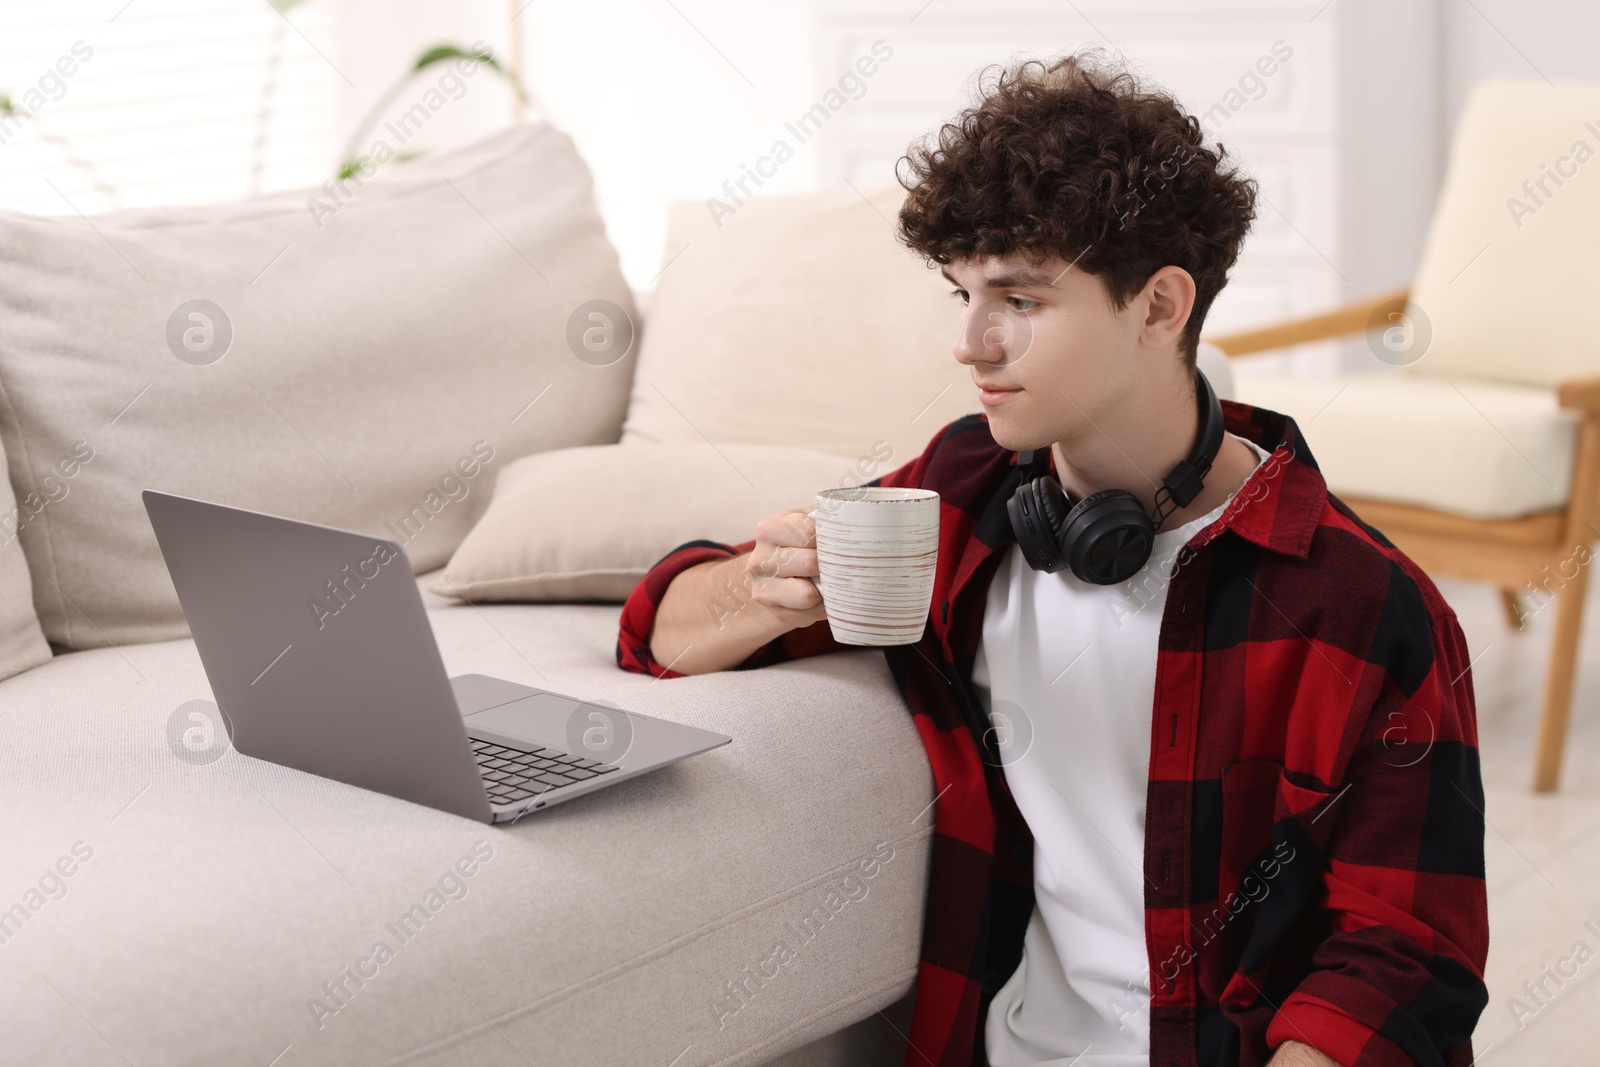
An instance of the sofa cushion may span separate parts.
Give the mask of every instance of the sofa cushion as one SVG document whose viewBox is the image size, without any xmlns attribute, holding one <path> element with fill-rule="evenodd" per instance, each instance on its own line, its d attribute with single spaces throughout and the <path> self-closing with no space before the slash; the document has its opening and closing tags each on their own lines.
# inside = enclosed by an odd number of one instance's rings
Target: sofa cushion
<svg viewBox="0 0 1600 1067">
<path fill-rule="evenodd" d="M 8 815 L 0 875 L 9 922 L 0 925 L 0 1002 L 7 1004 L 6 1059 L 21 1063 L 101 1062 L 112 1045 L 133 1063 L 197 1065 L 282 1062 L 308 1065 L 517 1063 L 735 1065 L 762 1063 L 895 1002 L 917 971 L 934 796 L 924 749 L 880 653 L 850 650 L 765 669 L 661 681 L 615 669 L 616 608 L 589 605 L 452 607 L 428 597 L 444 661 L 454 674 L 479 671 L 729 733 L 733 744 L 496 828 L 220 750 L 180 745 L 188 703 L 211 695 L 190 640 L 72 653 L 0 684 L 0 805 Z"/>
<path fill-rule="evenodd" d="M 624 600 L 652 565 L 678 545 L 697 538 L 739 543 L 752 538 L 757 521 L 788 508 L 809 508 L 817 491 L 842 485 L 858 485 L 888 470 L 887 466 L 790 446 L 681 444 L 588 446 L 544 452 L 514 461 L 497 473 L 491 505 L 460 546 L 432 588 L 437 593 L 479 600 Z"/>
<path fill-rule="evenodd" d="M 663 271 L 654 288 L 622 441 L 626 443 L 692 442 L 785 444 L 848 456 L 871 456 L 875 441 L 886 441 L 893 450 L 893 465 L 910 461 L 943 425 L 980 407 L 968 370 L 951 355 L 962 309 L 942 277 L 894 240 L 892 224 L 904 194 L 897 186 L 858 193 L 853 189 L 794 196 L 759 196 L 716 222 L 701 201 L 671 207 Z"/>
<path fill-rule="evenodd" d="M 1432 330 L 1432 339 L 1424 355 L 1407 369 L 1424 376 L 1464 376 L 1550 386 L 1569 378 L 1600 375 L 1600 341 L 1587 314 L 1575 313 L 1574 295 L 1600 291 L 1600 259 L 1593 254 L 1600 235 L 1600 86 L 1497 79 L 1476 86 L 1458 122 L 1445 178 L 1411 292 L 1414 319 Z"/>
<path fill-rule="evenodd" d="M 1570 485 L 1576 426 L 1573 414 L 1559 409 L 1549 389 L 1481 381 L 1447 381 L 1393 372 L 1349 377 L 1290 377 L 1240 371 L 1235 377 L 1240 400 L 1287 414 L 1297 422 L 1332 491 L 1339 495 L 1418 504 L 1479 519 L 1511 518 L 1564 504 Z"/>
<path fill-rule="evenodd" d="M 758 520 L 789 507 L 809 507 L 818 489 L 863 484 L 901 464 L 888 462 L 889 443 L 879 439 L 867 455 L 854 459 L 792 446 L 691 443 L 592 446 L 544 452 L 515 461 L 497 474 L 491 506 L 460 546 L 432 588 L 436 593 L 479 601 L 624 600 L 651 566 L 675 546 L 699 538 L 737 544 L 752 538 Z M 1228 358 L 1212 344 L 1202 343 L 1197 358 L 1220 397 L 1233 398 L 1233 374 Z"/>
<path fill-rule="evenodd" d="M 49 661 L 51 653 L 39 623 L 32 598 L 32 583 L 20 538 L 21 529 L 39 520 L 44 511 L 70 496 L 75 478 L 81 469 L 85 454 L 81 451 L 57 458 L 46 458 L 45 469 L 36 479 L 44 492 L 34 492 L 18 502 L 8 480 L 0 479 L 0 680 Z M 0 446 L 0 468 L 4 468 L 4 449 Z"/>
<path fill-rule="evenodd" d="M 39 491 L 38 472 L 81 440 L 95 451 L 65 498 L 22 531 L 40 619 L 51 642 L 75 648 L 174 638 L 187 629 L 139 498 L 150 487 L 401 539 L 419 571 L 441 566 L 488 502 L 489 476 L 508 460 L 542 449 L 617 441 L 634 357 L 602 358 L 569 338 L 597 330 L 590 301 L 609 301 L 618 315 L 631 318 L 631 297 L 592 199 L 590 174 L 566 135 L 546 125 L 526 125 L 414 163 L 389 163 L 361 182 L 231 204 L 44 218 L 0 212 L 0 430 L 18 495 Z"/>
</svg>

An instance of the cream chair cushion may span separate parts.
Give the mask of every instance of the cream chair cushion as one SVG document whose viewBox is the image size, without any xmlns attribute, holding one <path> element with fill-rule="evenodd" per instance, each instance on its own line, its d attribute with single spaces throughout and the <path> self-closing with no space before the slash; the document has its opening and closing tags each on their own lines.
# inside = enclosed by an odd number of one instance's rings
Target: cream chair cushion
<svg viewBox="0 0 1600 1067">
<path fill-rule="evenodd" d="M 968 369 L 951 354 L 962 309 L 948 282 L 895 240 L 892 226 L 904 194 L 897 186 L 857 192 L 850 188 L 818 194 L 758 197 L 717 222 L 701 201 L 671 207 L 664 270 L 655 284 L 622 443 L 697 442 L 788 444 L 850 457 L 870 455 L 875 441 L 888 442 L 896 465 L 909 460 L 949 421 L 980 408 Z"/>
<path fill-rule="evenodd" d="M 1239 369 L 1235 382 L 1241 401 L 1287 414 L 1296 421 L 1331 490 L 1338 495 L 1415 504 L 1482 519 L 1509 518 L 1563 505 L 1569 491 L 1576 427 L 1573 415 L 1558 408 L 1551 389 L 1469 380 L 1448 381 L 1390 372 L 1349 377 L 1287 377 Z"/>
<path fill-rule="evenodd" d="M 1600 86 L 1496 79 L 1475 88 L 1457 126 L 1445 181 L 1411 291 L 1412 318 L 1432 326 L 1431 345 L 1410 372 L 1426 377 L 1470 377 L 1551 386 L 1570 378 L 1600 375 L 1600 339 L 1588 310 L 1600 281 Z"/>
</svg>

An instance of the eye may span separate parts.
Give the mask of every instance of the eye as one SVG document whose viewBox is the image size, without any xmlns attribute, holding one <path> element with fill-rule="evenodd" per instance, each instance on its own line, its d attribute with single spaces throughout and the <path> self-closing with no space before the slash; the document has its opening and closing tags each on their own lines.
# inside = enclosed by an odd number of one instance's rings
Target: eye
<svg viewBox="0 0 1600 1067">
<path fill-rule="evenodd" d="M 1025 312 L 1038 305 L 1038 302 L 1024 297 L 1014 295 L 1007 298 L 1014 308 L 1021 312 Z"/>
<path fill-rule="evenodd" d="M 951 295 L 959 297 L 964 305 L 969 302 L 969 296 L 967 292 L 959 288 L 955 288 L 950 291 Z"/>
</svg>

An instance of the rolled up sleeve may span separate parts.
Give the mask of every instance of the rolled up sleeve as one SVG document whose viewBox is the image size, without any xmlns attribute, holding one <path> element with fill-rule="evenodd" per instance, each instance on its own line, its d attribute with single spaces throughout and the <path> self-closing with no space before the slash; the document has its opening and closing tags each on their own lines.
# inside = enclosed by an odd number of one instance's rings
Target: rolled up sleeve
<svg viewBox="0 0 1600 1067">
<path fill-rule="evenodd" d="M 650 637 L 659 607 L 674 577 L 699 563 L 746 553 L 755 547 L 754 539 L 735 545 L 708 540 L 695 540 L 676 547 L 655 563 L 628 597 L 621 612 L 616 655 L 618 666 L 623 670 L 669 678 L 684 676 L 657 661 L 650 651 Z M 851 648 L 834 640 L 826 619 L 788 631 L 752 652 L 732 670 L 750 669 L 820 653 Z M 930 439 L 921 454 L 892 471 L 861 484 L 865 487 L 920 487 L 939 444 L 949 429 L 948 425 Z M 750 592 L 731 588 L 724 593 L 735 609 L 743 604 Z M 712 603 L 707 609 L 714 614 L 719 609 Z"/>
<path fill-rule="evenodd" d="M 710 560 L 726 558 L 750 551 L 756 543 L 754 539 L 736 545 L 704 540 L 688 542 L 674 549 L 652 566 L 624 603 L 620 618 L 616 655 L 618 666 L 623 670 L 668 678 L 684 677 L 656 659 L 650 649 L 650 637 L 661 601 L 674 578 L 688 568 Z M 758 648 L 731 670 L 744 670 L 847 647 L 834 640 L 826 619 L 789 631 Z M 725 594 L 735 611 L 750 592 L 730 588 Z"/>
</svg>

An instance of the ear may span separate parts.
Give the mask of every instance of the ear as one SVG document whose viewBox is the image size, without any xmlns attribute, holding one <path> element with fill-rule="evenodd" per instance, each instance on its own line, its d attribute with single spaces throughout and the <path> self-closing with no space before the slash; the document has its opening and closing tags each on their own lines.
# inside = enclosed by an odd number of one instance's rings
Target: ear
<svg viewBox="0 0 1600 1067">
<path fill-rule="evenodd" d="M 1147 311 L 1140 332 L 1140 341 L 1149 348 L 1162 349 L 1178 345 L 1195 303 L 1196 287 L 1192 276 L 1180 266 L 1166 266 L 1153 273 L 1147 281 L 1141 294 L 1141 302 Z"/>
</svg>

